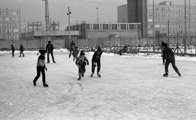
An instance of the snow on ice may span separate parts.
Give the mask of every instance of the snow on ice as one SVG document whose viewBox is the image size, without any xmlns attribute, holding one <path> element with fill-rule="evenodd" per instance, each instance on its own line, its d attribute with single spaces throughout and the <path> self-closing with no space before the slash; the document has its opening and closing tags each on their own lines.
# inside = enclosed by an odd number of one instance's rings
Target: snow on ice
<svg viewBox="0 0 196 120">
<path fill-rule="evenodd" d="M 12 58 L 10 53 L 0 53 L 0 113 L 0 120 L 195 120 L 196 118 L 196 68 L 195 57 L 176 57 L 176 64 L 183 76 L 179 78 L 170 65 L 169 70 L 169 77 L 167 78 L 162 77 L 164 69 L 160 55 L 152 55 L 146 56 L 145 54 L 133 55 L 125 55 L 121 56 L 113 54 L 104 53 L 102 56 L 101 67 L 101 78 L 95 77 L 91 78 L 91 64 L 85 68 L 87 69 L 84 78 L 80 81 L 78 81 L 77 67 L 71 58 L 68 57 L 68 50 L 56 50 L 54 54 L 57 63 L 46 64 L 49 70 L 46 73 L 46 80 L 50 87 L 45 89 L 42 85 L 42 81 L 41 76 L 38 80 L 35 88 L 32 82 L 36 74 L 37 51 L 25 51 L 25 57 L 20 58 L 18 53 L 16 53 L 14 58 Z M 92 57 L 92 52 L 88 53 L 85 53 L 90 62 Z"/>
</svg>

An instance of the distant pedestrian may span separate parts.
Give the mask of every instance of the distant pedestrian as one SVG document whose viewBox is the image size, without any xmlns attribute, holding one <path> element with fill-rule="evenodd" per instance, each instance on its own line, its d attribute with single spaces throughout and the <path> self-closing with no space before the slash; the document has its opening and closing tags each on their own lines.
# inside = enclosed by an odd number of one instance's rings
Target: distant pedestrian
<svg viewBox="0 0 196 120">
<path fill-rule="evenodd" d="M 42 79 L 43 85 L 44 87 L 48 87 L 48 84 L 46 83 L 45 76 L 45 70 L 47 70 L 47 68 L 45 64 L 45 55 L 46 51 L 44 50 L 39 50 L 40 56 L 38 57 L 37 64 L 37 74 L 33 81 L 33 85 L 36 86 L 36 82 L 40 76 L 40 72 L 42 75 Z"/>
<path fill-rule="evenodd" d="M 168 47 L 167 43 L 166 43 L 162 44 L 162 46 L 164 51 L 163 54 L 165 57 L 166 62 L 165 63 L 165 74 L 163 74 L 164 77 L 168 77 L 168 69 L 170 62 L 172 65 L 172 66 L 177 74 L 180 76 L 181 76 L 181 74 L 175 64 L 175 60 L 174 53 L 171 48 Z"/>
<path fill-rule="evenodd" d="M 79 52 L 78 46 L 77 48 L 76 46 L 72 54 L 73 56 L 73 61 L 77 59 Z"/>
<path fill-rule="evenodd" d="M 97 51 L 93 54 L 92 61 L 92 72 L 91 77 L 93 77 L 95 69 L 96 65 L 97 67 L 97 76 L 100 77 L 101 77 L 100 73 L 101 65 L 101 56 L 103 52 L 102 53 L 101 47 L 98 47 Z"/>
<path fill-rule="evenodd" d="M 73 40 L 70 44 L 70 48 L 69 50 L 70 52 L 69 57 L 70 59 L 71 55 L 73 55 L 74 50 L 75 52 L 75 44 Z"/>
<path fill-rule="evenodd" d="M 54 64 L 55 62 L 53 54 L 53 50 L 54 48 L 52 43 L 50 42 L 52 41 L 48 41 L 48 43 L 46 47 L 47 57 L 47 63 L 50 63 L 49 55 L 51 54 L 51 56 Z"/>
<path fill-rule="evenodd" d="M 161 58 L 162 56 L 162 63 L 164 66 L 165 62 L 165 55 L 164 57 L 165 53 L 164 55 L 165 49 L 164 50 L 162 46 L 166 43 L 163 41 L 161 43 L 161 48 L 162 54 Z"/>
<path fill-rule="evenodd" d="M 15 49 L 13 45 L 11 45 L 12 57 L 14 57 L 14 55 Z"/>
<path fill-rule="evenodd" d="M 24 48 L 22 44 L 20 44 L 20 56 L 18 57 L 21 57 L 21 54 L 23 58 L 25 56 L 23 52 L 24 52 Z"/>
<path fill-rule="evenodd" d="M 80 56 L 77 58 L 76 62 L 75 62 L 78 67 L 78 73 L 79 77 L 78 80 L 81 80 L 81 77 L 84 77 L 84 74 L 86 70 L 85 66 L 90 64 L 89 63 L 89 62 L 85 55 L 84 51 L 83 50 L 80 52 Z"/>
</svg>

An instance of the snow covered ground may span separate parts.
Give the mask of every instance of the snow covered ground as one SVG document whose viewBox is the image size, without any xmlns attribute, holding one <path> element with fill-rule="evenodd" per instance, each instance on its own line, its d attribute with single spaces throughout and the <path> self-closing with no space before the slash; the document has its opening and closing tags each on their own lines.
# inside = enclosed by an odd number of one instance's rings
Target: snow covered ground
<svg viewBox="0 0 196 120">
<path fill-rule="evenodd" d="M 196 61 L 194 57 L 176 57 L 176 64 L 182 74 L 182 78 L 179 78 L 170 65 L 169 70 L 169 77 L 167 78 L 161 77 L 164 72 L 164 67 L 161 63 L 162 61 L 159 54 L 156 56 L 152 55 L 147 57 L 144 55 L 132 55 L 122 56 L 104 53 L 102 56 L 102 60 L 101 79 L 96 76 L 92 78 L 90 77 L 91 63 L 87 68 L 84 78 L 80 81 L 77 80 L 77 68 L 73 60 L 68 58 L 68 53 L 64 50 L 58 50 L 54 55 L 57 63 L 53 63 L 47 64 L 48 70 L 46 73 L 46 80 L 49 85 L 49 88 L 43 88 L 41 77 L 37 82 L 37 87 L 33 86 L 32 82 L 36 74 L 36 70 L 37 52 L 34 51 L 26 53 L 24 58 L 20 58 L 18 52 L 13 59 L 10 54 L 6 53 L 0 54 L 0 120 L 196 120 Z M 87 58 L 91 61 L 92 53 L 86 53 Z"/>
</svg>

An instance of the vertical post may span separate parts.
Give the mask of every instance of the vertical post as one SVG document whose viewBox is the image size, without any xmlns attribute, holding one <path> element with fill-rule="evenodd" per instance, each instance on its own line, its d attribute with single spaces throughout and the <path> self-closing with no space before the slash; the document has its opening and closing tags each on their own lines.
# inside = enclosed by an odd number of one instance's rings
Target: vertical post
<svg viewBox="0 0 196 120">
<path fill-rule="evenodd" d="M 177 48 L 176 46 L 177 52 L 177 57 L 179 54 L 179 46 L 178 35 L 178 31 L 177 34 Z"/>
<path fill-rule="evenodd" d="M 186 20 L 187 22 L 186 17 L 186 8 L 187 10 L 186 0 L 183 2 L 185 2 L 184 5 L 184 41 L 183 39 L 184 47 L 184 54 L 186 54 L 186 41 L 187 35 L 187 31 Z"/>
<path fill-rule="evenodd" d="M 170 43 L 169 39 L 170 29 L 170 21 L 168 19 L 168 47 Z"/>
<path fill-rule="evenodd" d="M 98 13 L 98 7 L 96 7 L 97 13 L 97 24 L 99 22 Z"/>
<path fill-rule="evenodd" d="M 70 16 L 71 12 L 69 6 L 68 7 L 68 13 L 67 11 L 68 19 L 68 25 L 69 37 L 69 42 L 71 42 L 70 27 Z"/>
<path fill-rule="evenodd" d="M 155 52 L 155 14 L 154 16 L 155 12 L 155 9 L 154 0 L 153 1 L 153 52 Z"/>
<path fill-rule="evenodd" d="M 49 15 L 49 11 L 48 0 L 42 0 L 45 1 L 45 15 L 46 29 L 46 33 L 45 34 L 46 38 L 44 44 L 42 46 L 43 48 L 46 43 L 46 39 L 48 42 L 49 38 L 50 26 Z"/>
</svg>

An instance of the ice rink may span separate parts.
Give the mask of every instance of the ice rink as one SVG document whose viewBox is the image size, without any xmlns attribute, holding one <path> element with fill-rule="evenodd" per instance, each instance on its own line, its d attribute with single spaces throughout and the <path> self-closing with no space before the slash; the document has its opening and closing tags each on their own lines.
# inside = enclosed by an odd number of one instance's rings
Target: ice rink
<svg viewBox="0 0 196 120">
<path fill-rule="evenodd" d="M 6 53 L 0 54 L 0 120 L 196 120 L 196 65 L 195 58 L 185 58 L 177 57 L 176 64 L 182 74 L 181 78 L 176 74 L 171 65 L 169 67 L 169 77 L 167 78 L 161 77 L 164 72 L 164 67 L 160 56 L 122 56 L 103 53 L 101 60 L 101 73 L 102 77 L 98 78 L 96 75 L 92 78 L 90 77 L 91 71 L 91 63 L 92 53 L 86 53 L 87 58 L 89 59 L 90 65 L 85 67 L 87 68 L 84 78 L 80 81 L 77 80 L 78 77 L 77 68 L 71 57 L 70 59 L 67 52 L 60 52 L 56 51 L 54 55 L 56 63 L 46 64 L 48 71 L 46 71 L 46 80 L 50 87 L 45 89 L 42 85 L 42 78 L 38 79 L 36 88 L 34 87 L 32 82 L 36 74 L 36 62 L 38 57 L 37 52 L 27 52 L 25 58 L 18 57 L 19 53 L 16 53 L 14 58 L 12 58 L 10 53 Z"/>
</svg>

